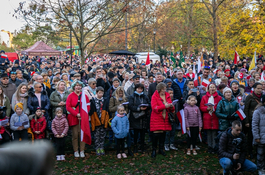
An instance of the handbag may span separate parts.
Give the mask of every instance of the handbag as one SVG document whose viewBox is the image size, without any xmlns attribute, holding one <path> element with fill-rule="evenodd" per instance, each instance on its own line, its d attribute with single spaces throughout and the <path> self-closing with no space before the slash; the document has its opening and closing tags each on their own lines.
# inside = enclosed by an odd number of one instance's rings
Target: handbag
<svg viewBox="0 0 265 175">
<path fill-rule="evenodd" d="M 144 115 L 145 117 L 145 111 L 140 111 L 142 112 L 133 112 L 133 115 L 135 119 L 138 119 L 143 117 Z"/>
<path fill-rule="evenodd" d="M 176 118 L 174 113 L 170 112 L 168 114 L 169 122 L 172 124 L 176 122 Z"/>
</svg>

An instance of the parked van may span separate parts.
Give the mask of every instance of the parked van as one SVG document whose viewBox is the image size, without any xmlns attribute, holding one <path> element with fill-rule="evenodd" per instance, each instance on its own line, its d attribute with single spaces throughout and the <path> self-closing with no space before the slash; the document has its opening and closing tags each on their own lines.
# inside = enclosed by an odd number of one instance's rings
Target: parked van
<svg viewBox="0 0 265 175">
<path fill-rule="evenodd" d="M 138 52 L 140 53 L 136 53 L 135 58 L 136 58 L 136 62 L 141 63 L 143 60 L 145 63 L 147 58 L 148 52 Z M 158 55 L 153 52 L 149 52 L 150 62 L 152 59 L 154 64 L 157 60 L 160 61 L 160 56 Z"/>
</svg>

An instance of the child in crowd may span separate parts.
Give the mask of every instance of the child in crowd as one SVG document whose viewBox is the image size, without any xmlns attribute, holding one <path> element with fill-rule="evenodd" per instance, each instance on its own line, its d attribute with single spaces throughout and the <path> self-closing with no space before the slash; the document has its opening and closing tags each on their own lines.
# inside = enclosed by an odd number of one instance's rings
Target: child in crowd
<svg viewBox="0 0 265 175">
<path fill-rule="evenodd" d="M 91 107 L 89 112 L 89 116 L 91 116 L 91 127 L 93 132 L 94 130 L 95 143 L 96 155 L 105 155 L 104 146 L 105 137 L 106 133 L 106 129 L 108 126 L 109 117 L 108 108 L 109 102 L 109 98 L 103 98 L 104 92 L 104 88 L 100 86 L 96 88 L 96 97 L 91 100 Z"/>
<path fill-rule="evenodd" d="M 51 88 L 50 80 L 48 74 L 49 73 L 44 72 L 42 73 L 41 74 L 42 78 L 43 76 L 43 82 L 44 80 L 43 84 L 49 88 Z"/>
<path fill-rule="evenodd" d="M 37 107 L 35 113 L 35 115 L 31 121 L 30 125 L 31 125 L 32 132 L 34 133 L 34 139 L 44 139 L 45 137 L 46 121 L 45 117 L 43 115 L 40 107 Z"/>
<path fill-rule="evenodd" d="M 0 112 L 0 123 L 1 121 L 0 126 L 0 145 L 6 143 L 10 141 L 10 134 L 7 129 L 6 127 L 10 126 L 9 125 L 9 118 L 7 118 L 6 113 L 4 111 L 4 107 L 1 107 Z M 8 123 L 3 123 L 6 122 Z"/>
<path fill-rule="evenodd" d="M 117 113 L 113 120 L 112 119 L 111 127 L 114 133 L 117 140 L 117 146 L 116 144 L 117 152 L 117 158 L 120 159 L 122 158 L 120 157 L 127 158 L 127 156 L 124 151 L 124 143 L 125 139 L 127 136 L 129 132 L 129 121 L 126 115 L 126 113 L 125 109 L 123 105 L 119 105 L 117 108 Z"/>
<path fill-rule="evenodd" d="M 172 130 L 167 132 L 166 133 L 165 144 L 164 148 L 165 146 L 165 151 L 169 151 L 170 149 L 173 150 L 177 150 L 179 149 L 175 147 L 174 142 L 174 138 L 176 131 L 176 122 L 170 125 L 172 125 Z M 174 101 L 173 96 L 174 98 L 174 92 L 172 88 L 168 88 L 167 91 L 170 95 L 171 100 L 172 102 Z M 178 108 L 178 102 L 175 106 L 176 112 Z M 174 114 L 175 116 L 175 113 Z"/>
<path fill-rule="evenodd" d="M 62 109 L 58 107 L 55 111 L 56 115 L 52 122 L 52 131 L 54 135 L 55 139 L 57 154 L 57 160 L 65 160 L 65 137 L 67 134 L 69 127 L 67 119 L 66 119 L 64 114 L 63 116 L 63 111 Z"/>
<path fill-rule="evenodd" d="M 184 106 L 185 106 L 184 110 L 185 120 L 186 127 L 188 135 L 188 139 L 187 144 L 188 142 L 187 149 L 187 155 L 191 155 L 191 150 L 190 148 L 192 144 L 193 150 L 193 155 L 197 155 L 197 153 L 195 147 L 198 135 L 199 135 L 199 131 L 201 131 L 202 127 L 202 121 L 201 114 L 200 110 L 198 106 L 196 106 L 197 101 L 195 96 L 192 95 L 188 97 L 187 102 Z"/>
<path fill-rule="evenodd" d="M 27 115 L 23 113 L 23 103 L 17 103 L 14 108 L 15 109 L 15 113 L 11 116 L 10 123 L 10 127 L 13 132 L 14 140 L 18 141 L 21 137 L 22 140 L 28 140 L 28 136 L 27 129 L 28 129 L 30 125 L 29 124 L 29 120 Z"/>
</svg>

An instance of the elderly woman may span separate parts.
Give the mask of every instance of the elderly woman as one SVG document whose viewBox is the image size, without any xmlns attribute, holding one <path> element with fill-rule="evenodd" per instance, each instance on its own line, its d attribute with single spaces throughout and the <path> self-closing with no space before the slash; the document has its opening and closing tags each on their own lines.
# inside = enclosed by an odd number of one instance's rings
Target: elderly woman
<svg viewBox="0 0 265 175">
<path fill-rule="evenodd" d="M 245 104 L 244 112 L 246 116 L 245 121 L 244 119 L 244 124 L 243 129 L 246 135 L 248 135 L 248 141 L 247 139 L 248 149 L 249 153 L 251 157 L 253 157 L 252 150 L 253 150 L 252 143 L 253 139 L 252 128 L 252 119 L 254 111 L 258 104 L 261 103 L 262 89 L 262 84 L 260 83 L 255 83 L 253 86 L 254 89 L 253 92 L 246 97 Z"/>
<path fill-rule="evenodd" d="M 239 108 L 238 102 L 237 102 L 235 98 L 232 94 L 232 90 L 229 88 L 227 87 L 223 89 L 223 94 L 224 98 L 218 103 L 216 111 L 216 115 L 219 119 L 219 130 L 223 131 L 232 126 L 232 122 L 237 119 L 239 119 L 239 117 L 236 113 L 236 112 Z"/>
<path fill-rule="evenodd" d="M 69 77 L 67 73 L 63 73 L 61 76 L 61 78 L 65 83 L 67 89 L 69 90 L 71 86 L 71 82 L 69 81 Z"/>
<path fill-rule="evenodd" d="M 74 156 L 77 157 L 85 157 L 84 151 L 85 149 L 85 142 L 82 142 L 80 136 L 81 138 L 80 119 L 81 121 L 80 110 L 80 105 L 79 101 L 81 100 L 82 88 L 84 85 L 82 82 L 77 80 L 72 83 L 71 88 L 73 91 L 68 97 L 66 101 L 66 109 L 69 113 L 67 118 L 68 120 L 69 126 L 71 127 L 72 133 L 72 143 L 74 151 Z M 78 148 L 78 143 L 80 139 L 80 153 L 79 155 Z M 90 106 L 88 106 L 88 111 L 90 111 Z M 89 100 L 86 96 L 87 100 L 88 102 Z"/>
<path fill-rule="evenodd" d="M 66 100 L 70 93 L 70 92 L 66 90 L 66 84 L 63 80 L 59 81 L 56 85 L 56 91 L 53 92 L 50 97 L 50 101 L 53 108 L 53 119 L 55 116 L 55 109 L 59 107 L 63 110 L 63 114 L 67 115 L 66 106 Z"/>
<path fill-rule="evenodd" d="M 138 141 L 138 137 L 140 133 L 140 146 L 143 153 L 144 151 L 144 143 L 145 133 L 145 129 L 147 129 L 147 123 L 148 111 L 150 108 L 150 101 L 148 97 L 144 93 L 144 85 L 142 84 L 136 84 L 135 87 L 135 92 L 130 96 L 129 97 L 129 101 L 130 117 L 129 115 L 130 126 L 134 131 L 134 152 L 137 153 L 138 151 L 138 147 L 137 145 Z M 144 103 L 144 107 L 139 105 L 143 105 Z"/>
<path fill-rule="evenodd" d="M 219 128 L 219 121 L 215 113 L 217 106 L 217 105 L 222 98 L 222 97 L 218 95 L 216 85 L 214 84 L 209 84 L 207 88 L 207 92 L 205 96 L 202 97 L 200 105 L 200 110 L 202 111 L 203 115 L 203 129 L 207 131 L 208 153 L 214 153 L 214 151 L 213 149 L 215 145 L 215 140 L 214 140 L 217 135 L 217 131 Z"/>
<path fill-rule="evenodd" d="M 88 86 L 84 87 L 84 91 L 87 96 L 88 96 L 89 100 L 92 100 L 90 99 L 95 98 L 96 92 L 96 83 L 97 85 L 96 79 L 92 78 L 91 77 L 88 81 Z"/>
<path fill-rule="evenodd" d="M 232 91 L 232 95 L 235 99 L 241 109 L 244 110 L 244 104 L 246 99 L 246 95 L 245 94 L 241 88 L 239 88 L 239 82 L 237 80 L 233 80 L 232 82 L 231 80 L 230 86 Z"/>
<path fill-rule="evenodd" d="M 28 96 L 28 84 L 24 83 L 21 83 L 18 87 L 16 92 L 13 94 L 12 101 L 12 110 L 15 111 L 14 109 L 16 104 L 19 103 L 23 103 L 23 112 L 27 115 L 31 114 L 30 113 L 30 112 L 27 106 Z"/>
<path fill-rule="evenodd" d="M 171 100 L 170 95 L 166 90 L 166 84 L 161 82 L 156 86 L 156 90 L 154 94 L 152 96 L 151 103 L 152 111 L 150 119 L 150 131 L 153 132 L 152 151 L 151 157 L 156 157 L 156 153 L 157 143 L 159 139 L 159 153 L 165 156 L 166 155 L 163 149 L 164 144 L 166 135 L 166 131 L 171 131 L 172 129 L 170 122 L 169 123 L 168 113 L 173 113 L 175 109 L 173 105 Z"/>
<path fill-rule="evenodd" d="M 40 107 L 46 119 L 46 120 L 50 120 L 48 113 L 48 111 L 50 107 L 50 101 L 49 99 L 46 91 L 42 91 L 43 86 L 42 85 L 41 83 L 37 82 L 36 81 L 33 85 L 33 91 L 29 91 L 29 97 L 27 103 L 27 105 L 30 111 L 30 114 L 34 114 L 38 107 Z"/>
</svg>

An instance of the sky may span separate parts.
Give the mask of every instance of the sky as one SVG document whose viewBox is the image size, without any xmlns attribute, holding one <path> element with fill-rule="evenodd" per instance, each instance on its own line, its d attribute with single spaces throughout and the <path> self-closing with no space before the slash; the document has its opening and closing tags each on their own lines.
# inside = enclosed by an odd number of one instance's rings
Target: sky
<svg viewBox="0 0 265 175">
<path fill-rule="evenodd" d="M 19 2 L 26 1 L 28 0 L 0 0 L 1 1 L 0 20 L 1 21 L 0 30 L 1 40 L 7 43 L 8 40 L 9 42 L 9 38 L 7 33 L 1 32 L 1 30 L 3 30 L 13 32 L 16 30 L 18 31 L 22 28 L 25 23 L 24 21 L 20 19 L 16 19 L 15 17 L 12 17 L 14 10 L 15 9 L 19 6 Z"/>
</svg>

